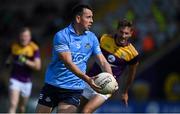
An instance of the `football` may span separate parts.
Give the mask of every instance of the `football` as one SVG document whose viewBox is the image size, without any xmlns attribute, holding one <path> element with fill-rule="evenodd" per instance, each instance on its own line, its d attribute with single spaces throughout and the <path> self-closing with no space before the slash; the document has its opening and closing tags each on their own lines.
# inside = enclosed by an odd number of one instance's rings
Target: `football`
<svg viewBox="0 0 180 114">
<path fill-rule="evenodd" d="M 99 93 L 104 94 L 111 94 L 117 90 L 118 88 L 118 84 L 116 80 L 112 74 L 105 72 L 98 74 L 94 80 L 95 84 L 101 87 L 102 89 L 103 90 Z"/>
</svg>

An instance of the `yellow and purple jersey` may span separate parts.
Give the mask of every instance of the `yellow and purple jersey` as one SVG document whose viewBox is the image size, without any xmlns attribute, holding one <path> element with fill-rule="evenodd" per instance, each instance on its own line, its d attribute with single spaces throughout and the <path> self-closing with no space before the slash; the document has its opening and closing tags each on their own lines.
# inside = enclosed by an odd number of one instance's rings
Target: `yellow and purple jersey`
<svg viewBox="0 0 180 114">
<path fill-rule="evenodd" d="M 13 59 L 13 65 L 11 74 L 11 78 L 17 79 L 18 80 L 22 82 L 29 82 L 31 81 L 32 69 L 18 61 L 20 55 L 21 57 L 22 55 L 28 59 L 29 60 L 34 60 L 36 58 L 40 58 L 40 56 L 39 47 L 35 43 L 31 41 L 27 46 L 21 46 L 21 45 L 17 43 L 13 43 L 11 47 L 11 52 Z"/>
<path fill-rule="evenodd" d="M 122 73 L 126 67 L 127 65 L 136 64 L 134 63 L 138 62 L 138 53 L 137 51 L 131 43 L 129 43 L 125 46 L 117 46 L 113 37 L 113 36 L 106 34 L 105 34 L 101 37 L 100 42 L 100 46 L 103 54 L 107 60 L 110 64 L 114 75 L 117 77 L 119 77 Z M 102 72 L 100 68 L 97 64 L 94 64 L 92 68 L 88 73 L 90 76 L 94 76 Z"/>
</svg>

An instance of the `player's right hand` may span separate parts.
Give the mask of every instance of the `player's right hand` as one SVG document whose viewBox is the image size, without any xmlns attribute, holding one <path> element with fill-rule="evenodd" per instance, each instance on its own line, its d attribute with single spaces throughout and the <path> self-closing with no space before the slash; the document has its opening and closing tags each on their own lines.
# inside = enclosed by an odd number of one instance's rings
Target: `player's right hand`
<svg viewBox="0 0 180 114">
<path fill-rule="evenodd" d="M 127 108 L 128 106 L 128 93 L 122 93 L 121 98 L 121 99 Z"/>
</svg>

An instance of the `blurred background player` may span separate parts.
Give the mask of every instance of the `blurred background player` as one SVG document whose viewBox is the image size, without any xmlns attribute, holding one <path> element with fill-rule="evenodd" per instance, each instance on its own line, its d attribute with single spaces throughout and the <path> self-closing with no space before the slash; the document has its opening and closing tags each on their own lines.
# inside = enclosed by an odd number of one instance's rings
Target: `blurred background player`
<svg viewBox="0 0 180 114">
<path fill-rule="evenodd" d="M 17 108 L 18 107 L 19 111 L 20 112 L 25 112 L 25 108 L 28 101 L 29 97 L 31 93 L 32 85 L 32 79 L 31 81 L 32 74 L 32 70 L 40 70 L 41 68 L 41 62 L 39 49 L 38 45 L 33 42 L 31 36 L 31 31 L 29 28 L 25 27 L 24 27 L 20 29 L 18 33 L 18 39 L 12 44 L 11 49 L 11 53 L 6 63 L 9 64 L 11 63 L 12 64 L 12 68 L 10 77 L 9 82 L 9 103 L 10 103 L 8 112 L 11 113 L 16 113 Z M 19 108 L 18 106 L 18 102 L 19 104 Z"/>
<path fill-rule="evenodd" d="M 109 63 L 110 63 L 113 73 L 116 77 L 117 80 L 122 74 L 125 69 L 127 69 L 127 79 L 125 83 L 125 88 L 123 88 L 123 92 L 121 96 L 122 101 L 127 105 L 128 105 L 128 90 L 134 79 L 136 71 L 138 64 L 138 53 L 134 47 L 128 40 L 132 36 L 133 32 L 132 23 L 124 19 L 125 20 L 119 21 L 116 33 L 114 34 L 103 34 L 100 40 L 100 46 L 104 56 L 105 56 Z M 81 111 L 87 113 L 91 113 L 93 112 L 105 102 L 111 95 L 103 95 L 96 92 L 92 89 L 87 84 L 83 92 L 82 97 L 80 108 Z M 88 75 L 93 76 L 98 74 L 102 72 L 100 68 L 95 64 L 93 58 L 89 60 L 89 66 L 90 70 L 88 71 Z"/>
<path fill-rule="evenodd" d="M 55 34 L 53 42 L 53 53 L 51 62 L 48 67 L 46 73 L 45 82 L 44 86 L 41 91 L 39 98 L 38 104 L 36 108 L 36 113 L 48 113 L 52 112 L 53 108 L 57 106 L 58 112 L 65 113 L 72 113 L 76 112 L 78 107 L 80 103 L 80 97 L 84 88 L 84 81 L 88 83 L 95 90 L 100 91 L 100 87 L 99 87 L 94 83 L 93 79 L 86 75 L 86 65 L 87 61 L 91 55 L 95 55 L 95 58 L 102 69 L 104 71 L 108 72 L 112 74 L 111 68 L 109 64 L 106 60 L 101 51 L 98 40 L 94 33 L 89 30 L 93 22 L 93 13 L 91 8 L 87 5 L 78 5 L 73 8 L 72 14 L 73 12 L 73 20 L 71 24 L 67 27 L 61 30 Z"/>
</svg>

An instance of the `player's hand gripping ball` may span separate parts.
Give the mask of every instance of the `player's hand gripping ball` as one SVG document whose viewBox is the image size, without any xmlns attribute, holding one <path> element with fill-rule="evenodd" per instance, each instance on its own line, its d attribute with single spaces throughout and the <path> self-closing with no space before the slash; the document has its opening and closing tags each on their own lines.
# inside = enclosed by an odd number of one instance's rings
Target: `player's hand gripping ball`
<svg viewBox="0 0 180 114">
<path fill-rule="evenodd" d="M 98 74 L 94 80 L 95 84 L 101 87 L 102 89 L 103 90 L 99 92 L 102 94 L 111 94 L 115 92 L 118 88 L 118 84 L 116 80 L 112 74 L 105 72 Z"/>
</svg>

